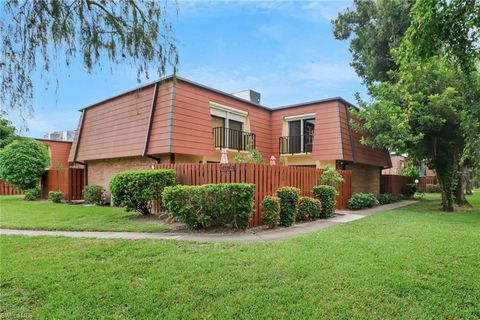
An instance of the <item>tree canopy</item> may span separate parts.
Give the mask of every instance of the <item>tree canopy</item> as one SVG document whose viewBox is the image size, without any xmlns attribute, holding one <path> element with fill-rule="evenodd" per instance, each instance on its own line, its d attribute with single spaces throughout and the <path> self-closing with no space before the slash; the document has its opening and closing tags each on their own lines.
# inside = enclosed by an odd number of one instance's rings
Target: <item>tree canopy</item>
<svg viewBox="0 0 480 320">
<path fill-rule="evenodd" d="M 414 1 L 410 0 L 386 0 L 382 1 L 368 0 L 354 0 L 354 8 L 345 10 L 344 12 L 339 14 L 337 18 L 332 21 L 334 29 L 333 33 L 336 39 L 341 40 L 350 40 L 350 51 L 352 54 L 352 62 L 351 64 L 359 76 L 363 79 L 366 84 L 371 84 L 375 82 L 388 80 L 387 72 L 391 70 L 396 70 L 398 67 L 391 54 L 391 49 L 398 47 L 401 43 L 404 34 L 410 24 L 409 12 Z"/>
<path fill-rule="evenodd" d="M 4 111 L 0 111 L 0 149 L 2 149 L 7 145 L 14 141 L 17 138 L 16 133 L 16 129 L 10 121 L 5 118 L 6 113 Z"/>
<path fill-rule="evenodd" d="M 5 183 L 13 185 L 20 189 L 27 190 L 35 187 L 38 183 L 49 164 L 50 160 L 47 148 L 42 144 L 32 139 L 22 138 L 11 143 L 1 150 L 0 151 L 0 177 Z"/>
<path fill-rule="evenodd" d="M 167 1 L 131 0 L 110 1 L 106 0 L 72 0 L 68 1 L 34 0 L 5 0 L 0 11 L 0 27 L 1 35 L 0 64 L 1 74 L 0 95 L 4 106 L 22 111 L 22 115 L 33 110 L 32 106 L 33 90 L 32 74 L 36 71 L 40 71 L 44 74 L 51 73 L 54 64 L 63 61 L 67 66 L 76 58 L 80 58 L 86 70 L 90 72 L 97 67 L 102 67 L 102 59 L 107 58 L 112 64 L 129 63 L 136 67 L 138 79 L 142 74 L 148 78 L 151 69 L 159 75 L 164 74 L 170 65 L 175 73 L 178 62 L 178 53 L 173 36 L 172 27 L 167 14 Z"/>
</svg>

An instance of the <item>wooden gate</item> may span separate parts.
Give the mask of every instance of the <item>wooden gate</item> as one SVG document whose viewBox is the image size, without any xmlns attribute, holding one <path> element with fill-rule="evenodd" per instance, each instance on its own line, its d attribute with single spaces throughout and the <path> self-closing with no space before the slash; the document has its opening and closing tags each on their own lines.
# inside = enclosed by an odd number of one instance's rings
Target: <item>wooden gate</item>
<svg viewBox="0 0 480 320">
<path fill-rule="evenodd" d="M 82 197 L 82 192 L 84 184 L 84 169 L 80 168 L 63 168 L 61 169 L 50 169 L 46 171 L 42 179 L 41 184 L 42 194 L 42 198 L 48 198 L 48 193 L 51 191 L 62 191 L 64 195 L 65 200 L 80 200 Z"/>
</svg>

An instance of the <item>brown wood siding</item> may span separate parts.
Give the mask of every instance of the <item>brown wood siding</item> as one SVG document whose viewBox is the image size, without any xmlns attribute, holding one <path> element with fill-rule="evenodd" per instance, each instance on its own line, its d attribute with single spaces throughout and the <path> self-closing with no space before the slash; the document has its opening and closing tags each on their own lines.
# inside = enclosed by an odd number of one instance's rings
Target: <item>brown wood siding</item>
<svg viewBox="0 0 480 320">
<path fill-rule="evenodd" d="M 72 146 L 72 142 L 68 142 L 38 139 L 38 141 L 47 146 L 49 150 L 50 158 L 50 167 L 54 168 L 59 164 L 64 168 L 69 168 L 69 154 Z"/>
<path fill-rule="evenodd" d="M 356 162 L 364 164 L 368 164 L 383 167 L 390 167 L 389 160 L 389 156 L 388 152 L 384 149 L 374 148 L 361 144 L 360 142 L 362 134 L 356 131 L 357 130 L 352 130 L 352 133 L 355 146 Z M 350 117 L 354 121 L 359 121 L 353 116 Z"/>
<path fill-rule="evenodd" d="M 353 155 L 352 144 L 350 138 L 350 129 L 348 121 L 346 106 L 342 103 L 338 103 L 338 110 L 340 118 L 341 139 L 343 148 L 343 160 L 352 161 L 354 160 Z M 352 133 L 352 139 L 353 137 L 353 131 Z"/>
<path fill-rule="evenodd" d="M 106 101 L 98 105 L 85 109 L 83 128 L 78 149 L 77 160 L 82 161 L 87 160 L 102 159 L 142 155 L 143 151 L 151 104 L 154 85 L 151 85 L 144 88 L 130 92 L 121 96 Z"/>
<path fill-rule="evenodd" d="M 220 104 L 247 112 L 249 119 L 251 132 L 256 134 L 256 147 L 262 154 L 267 162 L 272 153 L 270 135 L 270 111 L 260 108 L 251 105 L 223 95 L 193 85 L 183 81 L 179 81 L 176 88 L 173 121 L 173 139 L 172 152 L 177 153 L 195 155 L 213 155 L 215 151 L 212 130 L 210 110 L 210 102 L 214 102 Z"/>
<path fill-rule="evenodd" d="M 158 92 L 157 98 L 152 124 L 147 152 L 147 154 L 157 154 L 170 152 L 170 128 L 171 120 L 170 109 L 174 95 L 174 88 L 172 80 L 167 82 L 161 82 Z"/>
<path fill-rule="evenodd" d="M 312 158 L 315 160 L 331 160 L 342 159 L 342 150 L 340 126 L 338 115 L 337 103 L 332 101 L 323 103 L 284 109 L 272 110 L 271 141 L 274 150 L 274 154 L 278 159 L 279 153 L 279 139 L 282 135 L 283 123 L 285 117 L 312 113 L 316 113 L 315 120 L 315 124 L 314 139 L 312 151 Z"/>
</svg>

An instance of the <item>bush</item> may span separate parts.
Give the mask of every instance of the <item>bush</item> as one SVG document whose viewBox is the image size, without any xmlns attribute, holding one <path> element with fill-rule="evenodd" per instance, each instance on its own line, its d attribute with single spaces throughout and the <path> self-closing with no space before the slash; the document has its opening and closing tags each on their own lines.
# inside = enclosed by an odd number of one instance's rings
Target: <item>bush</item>
<svg viewBox="0 0 480 320">
<path fill-rule="evenodd" d="M 15 140 L 4 148 L 0 150 L 0 177 L 6 184 L 10 184 L 20 189 L 25 190 L 35 188 L 46 170 L 50 163 L 50 160 L 47 148 L 42 144 L 32 139 L 24 139 Z"/>
<path fill-rule="evenodd" d="M 48 195 L 48 198 L 54 203 L 62 203 L 60 202 L 64 199 L 64 195 L 63 192 L 59 191 L 50 191 Z"/>
<path fill-rule="evenodd" d="M 125 207 L 127 211 L 137 211 L 143 214 L 149 214 L 151 208 L 152 200 L 159 199 L 165 187 L 175 185 L 176 179 L 174 170 L 131 170 L 129 171 L 121 172 L 114 176 L 110 183 L 110 188 L 113 203 L 118 206 Z"/>
<path fill-rule="evenodd" d="M 398 195 L 395 195 L 387 193 L 383 193 L 376 196 L 377 199 L 380 204 L 387 204 L 397 202 L 402 200 L 402 197 Z"/>
<path fill-rule="evenodd" d="M 314 220 L 320 217 L 321 215 L 321 204 L 319 200 L 317 199 L 312 198 L 304 196 L 305 197 L 300 197 L 298 204 L 297 219 L 300 220 Z"/>
<path fill-rule="evenodd" d="M 369 208 L 378 205 L 379 202 L 373 194 L 369 193 L 356 193 L 349 199 L 347 205 L 350 210 L 355 210 L 365 208 Z"/>
<path fill-rule="evenodd" d="M 286 187 L 282 187 L 276 190 L 276 195 L 280 200 L 280 224 L 287 227 L 290 226 L 295 222 L 295 218 L 297 214 L 297 210 L 298 202 L 300 194 L 300 190 L 294 187 Z"/>
<path fill-rule="evenodd" d="M 273 228 L 277 226 L 280 222 L 280 199 L 275 196 L 266 196 L 262 202 L 261 207 L 263 214 L 262 218 L 264 224 L 266 224 L 269 228 Z"/>
<path fill-rule="evenodd" d="M 244 229 L 248 226 L 253 210 L 253 198 L 255 187 L 253 184 L 236 183 L 226 183 L 222 184 L 211 184 L 195 186 L 187 186 L 181 185 L 170 187 L 166 187 L 162 195 L 162 200 L 167 213 L 174 220 L 185 223 L 189 229 L 200 227 L 225 226 L 229 226 L 235 229 Z"/>
<path fill-rule="evenodd" d="M 441 193 L 441 189 L 439 184 L 426 184 L 426 192 L 429 193 Z"/>
<path fill-rule="evenodd" d="M 321 217 L 329 217 L 333 215 L 336 202 L 337 191 L 335 187 L 326 185 L 318 185 L 313 187 L 312 193 L 316 199 L 320 200 L 322 209 L 321 212 Z"/>
<path fill-rule="evenodd" d="M 402 188 L 402 194 L 408 199 L 412 197 L 417 191 L 417 185 L 413 183 L 409 183 L 411 184 L 405 184 Z"/>
<path fill-rule="evenodd" d="M 104 190 L 102 186 L 98 185 L 85 185 L 83 189 L 83 196 L 84 200 L 90 203 L 98 205 L 102 203 L 102 198 Z"/>
<path fill-rule="evenodd" d="M 24 191 L 24 200 L 30 201 L 34 201 L 40 199 L 41 192 L 40 188 L 36 187 L 34 188 L 28 189 Z"/>
<path fill-rule="evenodd" d="M 326 185 L 331 186 L 336 188 L 338 184 L 342 183 L 344 180 L 343 176 L 336 170 L 328 164 L 323 170 L 323 172 L 320 178 L 320 185 Z"/>
</svg>

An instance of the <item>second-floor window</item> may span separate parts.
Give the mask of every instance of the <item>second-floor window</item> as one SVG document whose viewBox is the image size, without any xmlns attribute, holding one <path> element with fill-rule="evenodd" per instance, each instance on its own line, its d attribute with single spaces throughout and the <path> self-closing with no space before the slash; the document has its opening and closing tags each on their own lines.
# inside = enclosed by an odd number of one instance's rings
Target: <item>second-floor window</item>
<svg viewBox="0 0 480 320">
<path fill-rule="evenodd" d="M 246 131 L 246 122 L 248 114 L 246 112 L 229 107 L 216 104 L 211 104 L 211 120 L 215 145 L 215 148 L 239 150 L 248 150 L 255 147 L 255 135 Z"/>
<path fill-rule="evenodd" d="M 312 152 L 313 146 L 313 141 L 315 126 L 315 120 L 314 116 L 309 116 L 303 117 L 293 117 L 290 119 L 286 119 L 287 123 L 287 136 L 280 137 L 280 154 L 291 154 L 308 153 Z"/>
</svg>

